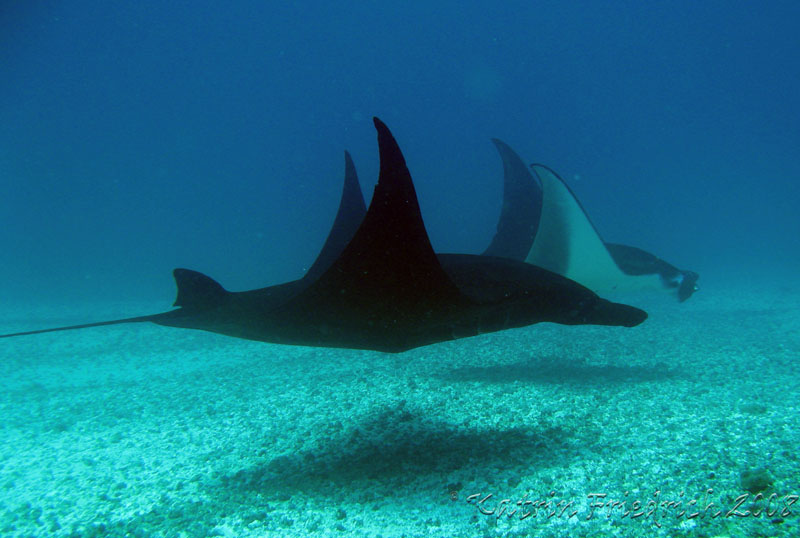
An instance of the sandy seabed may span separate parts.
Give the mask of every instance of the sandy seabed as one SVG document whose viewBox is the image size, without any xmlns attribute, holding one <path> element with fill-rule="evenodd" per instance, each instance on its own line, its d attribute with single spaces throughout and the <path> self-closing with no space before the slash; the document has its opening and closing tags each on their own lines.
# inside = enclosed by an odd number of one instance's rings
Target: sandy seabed
<svg viewBox="0 0 800 538">
<path fill-rule="evenodd" d="M 256 537 L 260 536 L 479 537 L 510 536 L 800 536 L 800 440 L 800 288 L 789 279 L 756 287 L 745 281 L 713 282 L 684 305 L 662 295 L 635 298 L 651 315 L 640 328 L 570 327 L 545 324 L 425 347 L 401 354 L 279 346 L 148 324 L 132 324 L 0 340 L 0 536 Z M 0 333 L 158 312 L 165 304 L 120 304 L 62 306 L 18 305 L 0 308 Z"/>
</svg>

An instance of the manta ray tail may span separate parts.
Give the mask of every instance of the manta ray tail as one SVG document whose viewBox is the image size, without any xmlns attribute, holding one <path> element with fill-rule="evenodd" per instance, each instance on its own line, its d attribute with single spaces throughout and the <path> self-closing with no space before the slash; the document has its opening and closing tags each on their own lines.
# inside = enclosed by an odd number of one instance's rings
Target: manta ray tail
<svg viewBox="0 0 800 538">
<path fill-rule="evenodd" d="M 146 316 L 142 316 L 106 321 L 84 324 L 36 330 L 13 333 L 0 335 L 0 338 L 5 338 L 38 334 L 52 332 L 71 330 L 110 325 L 127 323 L 152 321 L 153 317 L 151 314 Z"/>
<path fill-rule="evenodd" d="M 229 293 L 218 283 L 209 277 L 196 271 L 185 269 L 175 269 L 173 273 L 178 290 L 177 297 L 174 306 L 182 307 L 182 310 L 174 310 L 163 313 L 75 325 L 27 331 L 0 335 L 0 338 L 4 338 L 78 329 L 137 322 L 158 322 L 179 317 L 185 310 L 190 312 L 196 309 L 205 309 L 223 304 Z"/>
</svg>

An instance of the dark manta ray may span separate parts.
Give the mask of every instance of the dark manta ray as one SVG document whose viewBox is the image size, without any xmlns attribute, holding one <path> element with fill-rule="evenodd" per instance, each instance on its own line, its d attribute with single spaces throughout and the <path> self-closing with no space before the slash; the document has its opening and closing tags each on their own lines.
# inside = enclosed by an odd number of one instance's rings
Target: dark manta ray
<svg viewBox="0 0 800 538">
<path fill-rule="evenodd" d="M 11 336 L 119 323 L 147 321 L 167 326 L 204 330 L 241 338 L 285 344 L 366 349 L 396 353 L 427 344 L 546 321 L 572 325 L 583 324 L 636 326 L 647 318 L 646 312 L 630 306 L 609 302 L 584 287 L 552 272 L 515 260 L 485 256 L 434 253 L 425 230 L 412 180 L 398 145 L 387 127 L 376 118 L 380 156 L 380 174 L 370 206 L 350 240 L 346 241 L 360 212 L 357 207 L 333 228 L 319 259 L 306 278 L 247 292 L 229 292 L 211 278 L 189 269 L 174 270 L 178 291 L 175 310 L 158 314 L 5 336 Z M 356 179 L 349 160 L 339 217 L 359 204 L 348 178 Z"/>
<path fill-rule="evenodd" d="M 494 254 L 520 260 L 548 269 L 583 284 L 599 294 L 615 290 L 627 290 L 647 288 L 674 290 L 682 303 L 697 290 L 698 274 L 692 271 L 681 270 L 650 253 L 638 248 L 604 241 L 570 188 L 554 171 L 542 165 L 531 165 L 532 172 L 508 145 L 497 139 L 493 139 L 502 159 L 504 168 L 504 189 L 503 206 L 496 234 L 485 254 Z"/>
</svg>

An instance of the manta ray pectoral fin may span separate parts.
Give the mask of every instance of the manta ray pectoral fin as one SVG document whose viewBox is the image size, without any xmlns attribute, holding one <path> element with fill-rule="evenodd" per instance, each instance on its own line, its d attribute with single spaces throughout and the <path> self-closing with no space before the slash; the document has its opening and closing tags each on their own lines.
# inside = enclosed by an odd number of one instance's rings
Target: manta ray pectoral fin
<svg viewBox="0 0 800 538">
<path fill-rule="evenodd" d="M 312 283 L 331 266 L 354 236 L 366 214 L 366 207 L 354 164 L 349 152 L 345 151 L 345 174 L 340 203 L 337 214 L 328 236 L 318 256 L 303 278 Z"/>
<path fill-rule="evenodd" d="M 374 117 L 374 123 L 378 134 L 380 161 L 379 181 L 375 187 L 371 203 L 353 236 L 328 268 L 313 285 L 312 293 L 321 292 L 335 296 L 346 296 L 361 304 L 372 302 L 379 303 L 413 303 L 430 301 L 441 302 L 446 298 L 454 300 L 461 295 L 441 267 L 429 240 L 422 218 L 415 189 L 403 155 L 394 137 L 384 123 Z"/>
<path fill-rule="evenodd" d="M 550 270 L 576 281 L 596 291 L 612 289 L 614 284 L 624 280 L 625 275 L 614 260 L 597 230 L 577 198 L 567 184 L 552 170 L 542 165 L 534 164 L 530 167 L 540 180 L 543 188 L 543 204 L 540 224 L 536 237 L 526 259 L 527 262 Z"/>
<path fill-rule="evenodd" d="M 542 190 L 537 180 L 516 152 L 500 139 L 492 138 L 503 164 L 504 178 L 503 199 L 501 213 L 498 221 L 496 234 L 482 255 L 510 258 L 522 261 L 527 256 L 538 229 L 542 205 Z"/>
<path fill-rule="evenodd" d="M 461 293 L 441 266 L 427 235 L 412 179 L 397 141 L 384 123 L 375 117 L 373 121 L 377 131 L 380 160 L 379 178 L 367 211 L 353 236 L 330 266 L 308 287 L 271 313 L 273 324 L 280 325 L 281 342 L 334 347 L 346 347 L 396 352 L 427 344 L 450 339 L 450 318 L 458 318 L 463 310 L 470 307 L 470 300 Z"/>
</svg>

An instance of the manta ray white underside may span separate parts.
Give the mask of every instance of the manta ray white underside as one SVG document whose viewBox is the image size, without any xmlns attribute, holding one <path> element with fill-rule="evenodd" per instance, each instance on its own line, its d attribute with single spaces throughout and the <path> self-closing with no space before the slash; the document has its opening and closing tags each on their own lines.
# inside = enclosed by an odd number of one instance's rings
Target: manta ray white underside
<svg viewBox="0 0 800 538">
<path fill-rule="evenodd" d="M 613 258 L 607 247 L 579 202 L 567 185 L 550 169 L 541 165 L 532 165 L 533 169 L 541 181 L 543 192 L 542 212 L 536 237 L 525 261 L 557 273 L 582 284 L 597 293 L 624 292 L 651 289 L 663 289 L 666 283 L 660 274 L 631 275 L 624 272 Z"/>
</svg>

